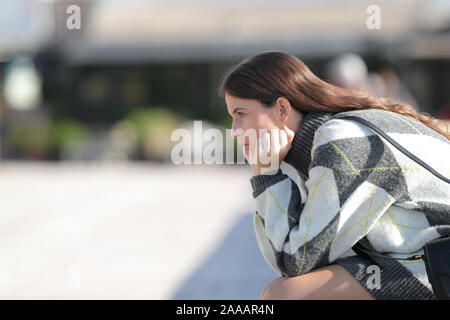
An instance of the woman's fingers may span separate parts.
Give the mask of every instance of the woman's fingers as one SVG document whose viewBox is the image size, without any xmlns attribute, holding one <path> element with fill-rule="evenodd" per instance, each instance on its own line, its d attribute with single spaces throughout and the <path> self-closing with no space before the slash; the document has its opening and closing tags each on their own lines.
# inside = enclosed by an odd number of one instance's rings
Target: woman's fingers
<svg viewBox="0 0 450 320">
<path fill-rule="evenodd" d="M 270 165 L 271 149 L 271 137 L 270 133 L 266 133 L 262 135 L 261 140 L 262 140 L 261 147 L 259 155 L 259 160 L 262 165 Z"/>
<path fill-rule="evenodd" d="M 276 171 L 280 164 L 283 160 L 291 147 L 291 143 L 295 135 L 296 134 L 285 125 L 280 129 L 272 129 L 268 132 L 260 133 L 260 136 L 256 139 L 256 144 L 250 142 L 248 151 L 245 151 L 245 156 L 251 166 L 260 168 L 262 173 L 263 170 Z"/>
<path fill-rule="evenodd" d="M 265 134 L 258 137 L 258 155 L 260 158 L 262 154 L 263 156 L 265 153 L 266 144 L 267 144 L 265 140 L 266 140 L 266 136 Z"/>
<path fill-rule="evenodd" d="M 255 143 L 251 141 L 249 144 L 248 153 L 246 153 L 248 158 L 246 159 L 248 160 L 250 164 L 256 165 L 258 162 L 258 156 L 259 154 L 260 142 L 258 138 L 256 142 L 255 140 Z"/>
<path fill-rule="evenodd" d="M 281 129 L 271 129 L 270 132 L 265 132 L 260 135 L 257 139 L 256 148 L 255 152 L 249 151 L 248 158 L 254 162 L 254 163 L 258 163 L 264 166 L 270 165 L 272 161 L 276 158 L 280 162 L 283 160 L 284 156 L 290 148 L 291 143 L 295 134 L 286 125 Z"/>
<path fill-rule="evenodd" d="M 295 132 L 291 130 L 285 125 L 284 126 L 284 130 L 286 133 L 288 137 L 288 141 L 289 143 L 292 142 L 293 139 L 295 135 Z"/>
<path fill-rule="evenodd" d="M 280 139 L 280 135 L 281 131 L 278 129 L 275 129 L 271 130 L 271 154 L 279 154 L 279 153 L 281 149 Z"/>
<path fill-rule="evenodd" d="M 280 130 L 279 137 L 280 145 L 282 150 L 288 143 L 288 138 L 287 134 L 285 130 Z"/>
<path fill-rule="evenodd" d="M 280 162 L 284 159 L 291 147 L 293 139 L 295 135 L 294 131 L 290 130 L 285 124 L 283 127 L 282 134 L 280 134 L 280 140 L 282 145 L 280 153 Z"/>
<path fill-rule="evenodd" d="M 271 129 L 269 133 L 264 133 L 261 138 L 262 140 L 262 145 L 261 152 L 259 160 L 260 166 L 260 174 L 273 174 L 277 172 L 279 167 L 279 160 L 278 162 L 280 149 L 279 136 L 279 129 Z"/>
</svg>

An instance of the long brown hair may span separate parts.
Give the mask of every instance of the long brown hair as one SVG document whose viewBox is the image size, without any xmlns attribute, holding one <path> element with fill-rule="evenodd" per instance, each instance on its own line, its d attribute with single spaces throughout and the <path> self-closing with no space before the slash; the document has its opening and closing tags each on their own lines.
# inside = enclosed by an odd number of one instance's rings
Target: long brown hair
<svg viewBox="0 0 450 320">
<path fill-rule="evenodd" d="M 281 95 L 290 101 L 291 106 L 301 113 L 314 112 L 339 112 L 375 108 L 398 113 L 417 120 L 441 134 L 450 140 L 450 132 L 443 129 L 439 121 L 428 114 L 416 111 L 410 106 L 404 103 L 387 98 L 379 98 L 362 91 L 351 90 L 340 88 L 320 79 L 298 58 L 290 54 L 282 52 L 265 52 L 247 58 L 229 70 L 224 76 L 219 88 L 219 95 L 223 97 L 226 94 L 246 99 L 255 99 L 267 107 L 272 106 Z"/>
</svg>

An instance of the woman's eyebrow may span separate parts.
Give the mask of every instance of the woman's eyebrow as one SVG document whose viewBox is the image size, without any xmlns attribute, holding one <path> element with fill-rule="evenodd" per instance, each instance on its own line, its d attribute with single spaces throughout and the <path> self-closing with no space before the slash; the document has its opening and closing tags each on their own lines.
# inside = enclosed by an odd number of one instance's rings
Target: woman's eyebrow
<svg viewBox="0 0 450 320">
<path fill-rule="evenodd" d="M 232 114 L 233 114 L 240 110 L 247 110 L 245 108 L 237 107 L 237 108 L 233 110 Z"/>
</svg>

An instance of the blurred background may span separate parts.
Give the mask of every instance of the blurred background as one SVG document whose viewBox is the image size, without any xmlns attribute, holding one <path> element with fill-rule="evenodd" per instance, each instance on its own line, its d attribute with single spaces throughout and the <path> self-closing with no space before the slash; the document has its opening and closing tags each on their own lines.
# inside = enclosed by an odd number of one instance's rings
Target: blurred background
<svg viewBox="0 0 450 320">
<path fill-rule="evenodd" d="M 280 0 L 276 1 L 236 0 L 145 1 L 129 0 L 7 0 L 0 3 L 0 299 L 257 299 L 265 285 L 278 276 L 264 261 L 254 237 L 252 221 L 253 205 L 249 180 L 251 173 L 247 165 L 173 165 L 171 133 L 178 128 L 185 128 L 194 135 L 194 120 L 202 120 L 203 128 L 218 128 L 225 136 L 232 123 L 224 101 L 216 92 L 225 70 L 246 57 L 264 51 L 286 51 L 300 58 L 322 79 L 343 87 L 368 91 L 375 95 L 400 100 L 445 122 L 450 119 L 450 1 L 441 0 L 366 1 L 356 0 Z M 234 160 L 243 152 L 234 145 Z M 193 155 L 204 150 L 194 147 Z"/>
</svg>

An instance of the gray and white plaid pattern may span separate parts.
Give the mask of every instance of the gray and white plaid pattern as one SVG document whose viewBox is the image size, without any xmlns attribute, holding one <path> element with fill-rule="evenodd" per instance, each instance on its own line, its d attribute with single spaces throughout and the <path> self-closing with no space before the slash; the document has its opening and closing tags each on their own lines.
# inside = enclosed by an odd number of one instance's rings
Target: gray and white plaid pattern
<svg viewBox="0 0 450 320">
<path fill-rule="evenodd" d="M 436 177 L 406 156 L 364 125 L 350 120 L 339 119 L 340 116 L 355 115 L 370 121 L 387 133 L 400 144 L 446 177 L 450 177 L 450 142 L 444 137 L 420 122 L 397 113 L 374 109 L 338 113 L 334 115 L 323 113 L 308 113 L 295 137 L 291 150 L 276 174 L 255 176 L 251 178 L 256 208 L 254 226 L 259 247 L 268 264 L 280 275 L 291 277 L 303 274 L 336 261 L 363 237 L 367 238 L 375 250 L 397 257 L 405 257 L 415 254 L 420 254 L 425 243 L 442 235 L 450 235 L 450 185 Z M 406 273 L 430 289 L 423 262 L 419 260 L 407 263 L 394 262 L 402 265 Z"/>
</svg>

